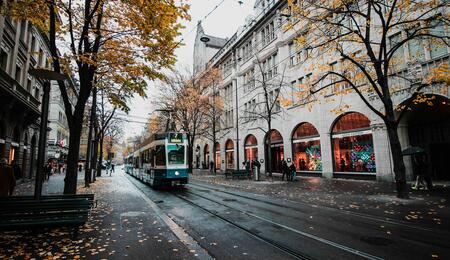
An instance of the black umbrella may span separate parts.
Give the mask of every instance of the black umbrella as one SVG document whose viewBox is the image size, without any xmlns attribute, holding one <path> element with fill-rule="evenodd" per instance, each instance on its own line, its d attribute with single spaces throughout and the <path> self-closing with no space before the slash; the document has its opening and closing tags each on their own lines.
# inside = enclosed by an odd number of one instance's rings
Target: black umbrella
<svg viewBox="0 0 450 260">
<path fill-rule="evenodd" d="M 425 150 L 423 148 L 419 147 L 416 147 L 413 146 L 409 147 L 403 150 L 402 153 L 403 156 L 419 154 L 421 154 L 425 153 Z"/>
</svg>

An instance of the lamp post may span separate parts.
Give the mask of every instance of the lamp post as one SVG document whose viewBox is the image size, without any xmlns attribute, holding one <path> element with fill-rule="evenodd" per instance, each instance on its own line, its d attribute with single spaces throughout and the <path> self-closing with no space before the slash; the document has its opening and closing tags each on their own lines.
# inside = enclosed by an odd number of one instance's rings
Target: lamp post
<svg viewBox="0 0 450 260">
<path fill-rule="evenodd" d="M 36 172 L 35 185 L 34 198 L 39 201 L 42 191 L 42 173 L 45 157 L 45 148 L 47 140 L 47 125 L 48 117 L 49 99 L 51 80 L 65 80 L 67 76 L 50 70 L 37 68 L 38 69 L 30 69 L 28 73 L 36 78 L 45 80 L 43 87 L 43 98 L 41 108 L 41 120 L 39 138 L 38 151 L 37 168 Z"/>
</svg>

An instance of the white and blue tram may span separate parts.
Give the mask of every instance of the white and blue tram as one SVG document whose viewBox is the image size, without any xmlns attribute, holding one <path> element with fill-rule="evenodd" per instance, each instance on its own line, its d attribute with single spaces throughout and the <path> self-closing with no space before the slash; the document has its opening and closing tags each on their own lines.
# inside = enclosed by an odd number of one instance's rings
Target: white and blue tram
<svg viewBox="0 0 450 260">
<path fill-rule="evenodd" d="M 148 183 L 152 186 L 173 185 L 188 184 L 187 145 L 187 138 L 183 133 L 169 132 L 170 133 L 159 134 L 155 134 L 149 139 L 138 146 L 136 150 L 128 155 L 125 159 L 125 172 L 139 179 L 144 182 Z"/>
</svg>

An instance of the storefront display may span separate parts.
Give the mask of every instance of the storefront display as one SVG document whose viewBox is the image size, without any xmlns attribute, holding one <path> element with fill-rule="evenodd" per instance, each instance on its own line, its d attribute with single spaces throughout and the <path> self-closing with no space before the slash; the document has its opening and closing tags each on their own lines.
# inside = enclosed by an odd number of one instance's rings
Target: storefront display
<svg viewBox="0 0 450 260">
<path fill-rule="evenodd" d="M 334 170 L 337 172 L 352 172 L 375 173 L 376 169 L 374 150 L 372 134 L 370 127 L 370 122 L 368 118 L 361 114 L 357 113 L 350 113 L 340 118 L 333 129 L 332 138 L 333 142 L 334 164 Z"/>
<path fill-rule="evenodd" d="M 308 123 L 301 123 L 297 128 L 294 133 L 292 138 L 293 142 L 292 146 L 293 148 L 293 160 L 295 164 L 297 171 L 322 171 L 322 160 L 320 144 L 319 135 L 316 129 L 312 124 Z"/>
<path fill-rule="evenodd" d="M 226 141 L 225 146 L 225 153 L 226 165 L 226 169 L 234 169 L 234 146 L 233 141 L 229 139 L 229 140 Z"/>
<path fill-rule="evenodd" d="M 250 135 L 245 139 L 244 150 L 245 148 L 245 161 L 249 161 L 258 160 L 258 154 L 257 141 L 255 137 L 256 136 Z"/>
<path fill-rule="evenodd" d="M 221 169 L 221 163 L 220 148 L 220 144 L 217 142 L 215 145 L 215 168 L 217 169 Z"/>
<path fill-rule="evenodd" d="M 268 158 L 267 153 L 270 152 L 271 157 L 270 168 L 272 172 L 276 172 L 281 173 L 281 163 L 284 158 L 284 148 L 283 139 L 280 133 L 276 130 L 272 130 L 269 136 L 267 136 L 271 138 L 271 142 L 270 149 L 268 149 L 268 141 L 266 137 L 266 158 Z M 269 170 L 269 160 L 266 160 L 266 166 Z"/>
</svg>

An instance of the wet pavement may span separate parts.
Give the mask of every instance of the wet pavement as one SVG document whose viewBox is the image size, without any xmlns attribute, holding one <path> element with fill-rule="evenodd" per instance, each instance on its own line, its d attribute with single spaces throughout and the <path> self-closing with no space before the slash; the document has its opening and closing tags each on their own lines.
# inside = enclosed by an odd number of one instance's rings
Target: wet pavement
<svg viewBox="0 0 450 260">
<path fill-rule="evenodd" d="M 78 193 L 95 193 L 97 207 L 93 209 L 89 219 L 76 240 L 72 239 L 69 230 L 63 228 L 34 232 L 0 232 L 0 258 L 35 259 L 215 259 L 444 259 L 450 259 L 450 218 L 447 187 L 442 187 L 433 192 L 419 191 L 412 193 L 410 201 L 396 199 L 393 185 L 369 181 L 329 180 L 318 178 L 301 178 L 294 182 L 283 182 L 278 179 L 258 181 L 225 179 L 222 175 L 211 175 L 205 172 L 196 172 L 191 176 L 190 183 L 182 188 L 169 188 L 153 189 L 135 178 L 118 171 L 112 176 L 101 177 L 89 188 L 83 188 L 83 181 L 80 175 Z M 64 175 L 53 175 L 43 188 L 44 194 L 61 193 Z M 17 186 L 16 194 L 32 194 L 32 183 L 23 183 Z"/>
<path fill-rule="evenodd" d="M 130 182 L 125 179 L 120 172 L 109 176 L 100 177 L 90 188 L 84 188 L 83 176 L 79 175 L 78 184 L 78 193 L 95 193 L 96 207 L 92 209 L 88 222 L 81 228 L 77 239 L 72 239 L 71 229 L 63 228 L 46 229 L 38 231 L 5 231 L 0 233 L 0 259 L 128 259 L 189 259 L 194 257 L 195 252 L 190 252 L 189 248 L 181 241 L 142 198 L 141 194 Z M 43 194 L 62 194 L 64 175 L 52 175 L 49 181 L 44 183 Z M 33 191 L 33 182 L 20 183 L 16 189 L 15 195 L 30 195 Z"/>
<path fill-rule="evenodd" d="M 195 171 L 190 179 L 203 183 L 219 185 L 228 188 L 278 198 L 285 200 L 299 202 L 312 206 L 320 206 L 360 214 L 367 214 L 388 219 L 393 219 L 423 226 L 446 230 L 450 230 L 450 187 L 445 184 L 437 184 L 433 191 L 421 190 L 411 190 L 410 199 L 406 200 L 396 198 L 395 184 L 382 182 L 359 180 L 335 179 L 326 179 L 318 177 L 299 177 L 293 182 L 281 181 L 280 175 L 274 175 L 273 180 L 262 176 L 262 181 L 227 179 L 220 173 L 215 175 L 205 171 Z"/>
</svg>

